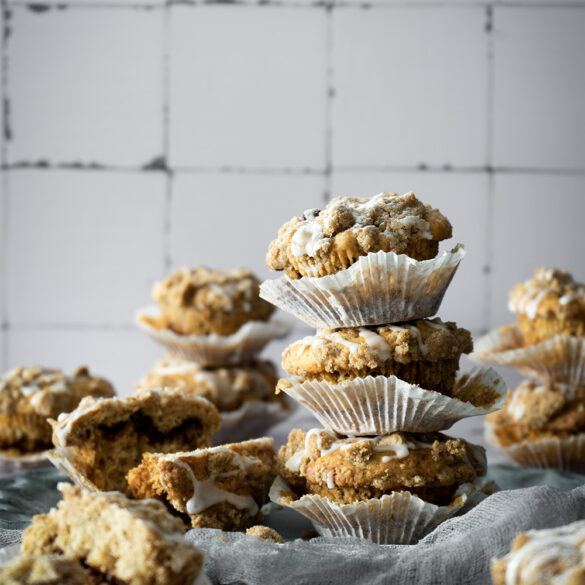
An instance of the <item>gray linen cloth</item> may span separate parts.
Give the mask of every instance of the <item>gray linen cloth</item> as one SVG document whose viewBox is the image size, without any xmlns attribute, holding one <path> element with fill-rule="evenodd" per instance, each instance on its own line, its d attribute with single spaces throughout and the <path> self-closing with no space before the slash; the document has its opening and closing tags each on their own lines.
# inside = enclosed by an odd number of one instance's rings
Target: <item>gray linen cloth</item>
<svg viewBox="0 0 585 585">
<path fill-rule="evenodd" d="M 555 527 L 585 518 L 585 476 L 561 472 L 491 466 L 487 475 L 503 488 L 463 516 L 449 519 L 416 545 L 376 545 L 356 539 L 342 538 L 301 540 L 302 531 L 312 528 L 308 521 L 290 510 L 274 510 L 267 518 L 267 523 L 277 529 L 288 541 L 284 544 L 276 544 L 240 533 L 228 533 L 211 529 L 190 530 L 186 537 L 206 552 L 206 571 L 213 583 L 261 585 L 330 585 L 379 584 L 422 585 L 457 584 L 479 585 L 491 583 L 489 568 L 490 559 L 505 554 L 517 532 L 528 529 Z M 34 514 L 48 511 L 60 498 L 55 485 L 66 478 L 57 470 L 50 467 L 0 479 L 0 548 L 20 542 L 21 532 L 29 523 Z M 293 425 L 290 420 L 276 427 L 274 435 L 280 444 Z M 293 422 L 295 426 L 315 426 L 314 419 Z"/>
</svg>

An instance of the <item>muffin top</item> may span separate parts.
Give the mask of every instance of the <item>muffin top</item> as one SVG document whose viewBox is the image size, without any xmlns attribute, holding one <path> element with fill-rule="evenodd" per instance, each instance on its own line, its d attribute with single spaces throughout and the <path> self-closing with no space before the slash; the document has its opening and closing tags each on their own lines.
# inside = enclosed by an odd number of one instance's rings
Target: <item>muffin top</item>
<svg viewBox="0 0 585 585">
<path fill-rule="evenodd" d="M 502 558 L 493 560 L 491 568 L 494 585 L 551 585 L 555 584 L 578 585 L 584 583 L 585 576 L 585 521 L 581 520 L 561 527 L 539 530 L 531 530 L 519 533 L 514 540 L 511 552 Z"/>
<path fill-rule="evenodd" d="M 83 366 L 76 369 L 72 375 L 67 375 L 60 370 L 44 368 L 39 366 L 18 367 L 4 374 L 0 379 L 0 413 L 11 415 L 35 413 L 47 417 L 56 417 L 61 413 L 74 409 L 81 399 L 86 396 L 101 397 L 112 397 L 115 393 L 111 384 L 102 378 L 91 376 L 87 367 Z"/>
<path fill-rule="evenodd" d="M 432 487 L 439 499 L 445 492 L 439 488 L 449 488 L 447 502 L 460 484 L 473 481 L 486 472 L 485 450 L 460 439 L 453 439 L 441 433 L 428 433 L 414 434 L 398 432 L 375 437 L 343 437 L 324 429 L 312 429 L 306 433 L 299 429 L 292 429 L 287 443 L 279 452 L 279 472 L 295 488 L 322 495 L 341 503 L 381 496 L 392 491 L 408 490 L 433 498 Z"/>
<path fill-rule="evenodd" d="M 580 317 L 585 318 L 585 285 L 575 281 L 570 273 L 565 270 L 537 268 L 533 278 L 525 282 L 516 284 L 510 293 L 508 307 L 511 312 L 520 313 L 531 319 L 542 318 Z"/>
<path fill-rule="evenodd" d="M 306 337 L 289 346 L 283 353 L 282 366 L 290 374 L 306 377 L 312 377 L 327 373 L 369 372 L 373 375 L 388 362 L 407 364 L 416 361 L 435 362 L 459 357 L 461 353 L 469 353 L 473 347 L 470 333 L 466 329 L 458 328 L 454 322 L 443 322 L 439 318 L 418 320 L 407 323 L 370 327 L 341 329 L 337 330 L 325 329 L 318 330 L 316 335 Z"/>
<path fill-rule="evenodd" d="M 235 332 L 247 321 L 267 321 L 275 308 L 259 297 L 259 281 L 249 270 L 243 269 L 213 270 L 203 267 L 183 268 L 169 275 L 153 288 L 153 298 L 160 304 L 164 322 L 159 324 L 161 328 L 167 327 L 180 334 L 190 334 L 205 335 L 213 333 L 220 335 L 228 335 Z"/>
<path fill-rule="evenodd" d="M 138 382 L 137 387 L 142 388 L 153 388 L 165 386 L 178 389 L 187 394 L 192 394 L 202 396 L 215 404 L 220 411 L 230 411 L 238 408 L 246 401 L 260 401 L 275 398 L 274 392 L 277 381 L 275 365 L 268 361 L 257 360 L 235 367 L 201 368 L 194 362 L 176 359 L 167 359 L 157 363 L 154 369 Z"/>
<path fill-rule="evenodd" d="M 573 388 L 553 382 L 526 380 L 519 385 L 515 390 L 509 391 L 503 409 L 488 415 L 487 419 L 494 433 L 503 447 L 522 441 L 534 441 L 544 437 L 552 437 L 565 438 L 577 433 L 585 431 L 585 404 L 582 398 L 585 389 Z"/>
<path fill-rule="evenodd" d="M 331 273 L 348 267 L 360 257 L 380 250 L 399 254 L 413 252 L 419 243 L 427 241 L 441 241 L 452 236 L 451 224 L 439 211 L 421 203 L 412 192 L 400 196 L 394 193 L 382 193 L 371 198 L 336 197 L 323 210 L 313 209 L 305 211 L 301 217 L 294 217 L 280 228 L 277 239 L 270 244 L 266 261 L 270 270 L 284 270 L 289 277 L 296 278 L 303 276 L 323 276 L 323 267 L 318 265 L 326 261 L 332 263 L 326 273 Z M 434 247 L 428 258 L 437 254 Z"/>
</svg>

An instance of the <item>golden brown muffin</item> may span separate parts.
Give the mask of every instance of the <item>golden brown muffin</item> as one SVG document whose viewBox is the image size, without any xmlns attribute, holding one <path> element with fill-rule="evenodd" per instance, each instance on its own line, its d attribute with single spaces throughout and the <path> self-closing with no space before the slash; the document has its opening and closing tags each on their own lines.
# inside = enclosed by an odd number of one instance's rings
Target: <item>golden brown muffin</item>
<svg viewBox="0 0 585 585">
<path fill-rule="evenodd" d="M 128 494 L 126 475 L 129 470 L 139 464 L 144 452 L 168 453 L 210 446 L 211 435 L 220 428 L 220 416 L 213 404 L 203 398 L 184 394 L 180 391 L 163 388 L 138 391 L 135 395 L 126 398 L 96 400 L 85 398 L 72 413 L 59 417 L 59 421 L 52 421 L 54 450 L 50 454 L 51 460 L 76 481 L 102 491 L 117 490 Z"/>
<path fill-rule="evenodd" d="M 62 413 L 74 410 L 83 397 L 87 396 L 98 397 L 112 397 L 115 393 L 111 384 L 102 378 L 90 376 L 87 367 L 80 367 L 71 375 L 67 375 L 59 370 L 43 368 L 38 366 L 18 367 L 4 374 L 0 380 L 0 451 L 9 456 L 22 456 L 42 451 L 51 447 L 51 428 L 46 419 L 56 418 Z"/>
<path fill-rule="evenodd" d="M 248 270 L 243 269 L 213 270 L 202 267 L 184 268 L 168 276 L 153 288 L 153 297 L 160 305 L 162 312 L 162 318 L 148 320 L 150 325 L 160 329 L 169 328 L 179 334 L 207 335 L 212 333 L 225 336 L 236 332 L 244 324 L 250 321 L 267 321 L 274 310 L 274 306 L 259 297 L 259 283 L 255 276 Z"/>
<path fill-rule="evenodd" d="M 504 447 L 525 441 L 530 442 L 537 441 L 543 438 L 553 438 L 564 439 L 576 434 L 585 432 L 585 402 L 582 397 L 585 388 L 580 390 L 581 396 L 568 392 L 568 388 L 552 382 L 537 382 L 530 380 L 526 380 L 516 389 L 508 392 L 506 403 L 502 410 L 487 415 L 487 421 L 499 444 Z"/>
<path fill-rule="evenodd" d="M 573 277 L 566 270 L 546 269 L 536 269 L 533 279 L 516 285 L 511 291 L 509 299 L 509 309 L 517 315 L 518 325 L 523 337 L 524 345 L 534 345 L 557 335 L 585 337 L 585 285 L 574 281 Z"/>
<path fill-rule="evenodd" d="M 354 328 L 334 330 L 318 330 L 316 336 L 309 336 L 289 346 L 283 354 L 282 366 L 288 373 L 309 380 L 324 380 L 335 383 L 354 378 L 379 375 L 388 376 L 393 375 L 407 382 L 448 395 L 452 392 L 461 353 L 470 353 L 473 347 L 470 333 L 464 329 L 457 328 L 455 324 L 436 318 L 432 320 L 425 319 L 406 323 L 376 327 Z"/>
<path fill-rule="evenodd" d="M 585 585 L 585 521 L 579 521 L 568 525 L 551 529 L 533 530 L 519 533 L 513 541 L 511 552 L 501 558 L 492 560 L 491 571 L 494 585 Z"/>
<path fill-rule="evenodd" d="M 400 196 L 394 193 L 382 193 L 371 198 L 335 198 L 323 210 L 313 209 L 305 211 L 301 217 L 294 217 L 280 228 L 277 239 L 270 244 L 266 261 L 270 270 L 284 270 L 289 277 L 295 279 L 303 276 L 318 277 L 335 273 L 346 268 L 368 253 L 381 251 L 407 255 L 417 260 L 431 259 L 437 255 L 439 241 L 450 238 L 452 234 L 451 224 L 439 211 L 421 203 L 412 192 Z"/>
<path fill-rule="evenodd" d="M 261 507 L 266 503 L 269 488 L 276 474 L 274 442 L 270 437 L 242 442 L 188 452 L 167 454 L 145 453 L 140 465 L 129 471 L 127 478 L 132 495 L 137 498 L 159 498 L 179 514 L 186 516 L 186 520 L 195 528 L 219 528 L 225 530 L 239 530 L 259 520 Z"/>
<path fill-rule="evenodd" d="M 183 538 L 185 527 L 181 521 L 169 514 L 162 503 L 154 501 L 133 501 L 118 493 L 95 493 L 66 484 L 59 484 L 59 488 L 65 498 L 47 514 L 34 516 L 32 524 L 24 531 L 22 549 L 25 554 L 60 554 L 71 560 L 77 560 L 104 577 L 104 582 L 134 585 L 191 585 L 202 572 L 204 554 Z"/>
<path fill-rule="evenodd" d="M 486 468 L 485 450 L 481 447 L 472 445 L 461 439 L 452 439 L 440 433 L 429 433 L 415 434 L 397 432 L 372 438 L 358 437 L 342 437 L 324 429 L 312 429 L 306 433 L 299 429 L 293 429 L 289 435 L 288 443 L 280 449 L 278 457 L 279 474 L 289 483 L 296 497 L 306 494 L 316 494 L 338 504 L 352 504 L 394 492 L 409 492 L 428 502 L 440 505 L 449 505 L 459 487 L 485 474 Z"/>
<path fill-rule="evenodd" d="M 23 554 L 18 556 L 6 565 L 0 568 L 0 582 L 4 585 L 88 585 L 88 580 L 86 572 L 78 561 L 66 559 L 65 557 L 56 554 L 38 555 Z"/>
<path fill-rule="evenodd" d="M 211 368 L 201 368 L 194 362 L 176 359 L 168 359 L 157 363 L 154 369 L 146 375 L 136 386 L 140 388 L 168 387 L 180 390 L 186 394 L 191 394 L 201 396 L 209 400 L 222 412 L 232 411 L 238 409 L 246 402 L 273 401 L 279 399 L 274 393 L 277 381 L 275 365 L 268 361 L 256 360 L 240 366 Z"/>
</svg>

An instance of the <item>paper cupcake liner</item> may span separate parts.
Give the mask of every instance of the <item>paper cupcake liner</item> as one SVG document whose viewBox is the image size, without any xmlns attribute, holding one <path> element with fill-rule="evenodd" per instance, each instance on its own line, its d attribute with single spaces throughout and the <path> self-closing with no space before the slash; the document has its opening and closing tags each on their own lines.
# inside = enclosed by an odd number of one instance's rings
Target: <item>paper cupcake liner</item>
<svg viewBox="0 0 585 585">
<path fill-rule="evenodd" d="M 398 255 L 393 252 L 379 252 L 360 257 L 352 266 L 335 274 L 314 278 L 306 277 L 296 280 L 291 279 L 285 275 L 278 279 L 266 281 L 260 285 L 260 296 L 280 308 L 297 317 L 313 328 L 340 328 L 393 323 L 429 317 L 437 313 L 444 294 L 460 261 L 466 253 L 462 245 L 458 244 L 456 248 L 431 260 L 417 261 L 405 255 Z"/>
<path fill-rule="evenodd" d="M 212 436 L 213 445 L 219 445 L 239 442 L 249 439 L 263 436 L 267 429 L 290 416 L 294 411 L 296 406 L 291 400 L 284 402 L 248 402 L 238 409 L 230 412 L 221 412 L 222 422 L 220 430 Z"/>
<path fill-rule="evenodd" d="M 289 507 L 309 518 L 320 535 L 330 537 L 351 536 L 366 539 L 378 544 L 413 544 L 428 534 L 440 524 L 460 511 L 468 501 L 469 495 L 477 489 L 470 483 L 461 485 L 455 495 L 452 503 L 448 506 L 437 506 L 407 492 L 396 492 L 354 504 L 338 505 L 318 495 L 305 495 L 292 502 L 283 495 L 290 496 L 291 490 L 283 478 L 277 477 L 270 490 L 270 499 L 277 504 Z"/>
<path fill-rule="evenodd" d="M 48 459 L 48 451 L 33 453 L 22 455 L 18 455 L 11 451 L 0 451 L 0 477 L 3 477 L 20 473 L 32 469 L 43 467 L 50 466 L 50 462 Z"/>
<path fill-rule="evenodd" d="M 68 476 L 76 485 L 94 492 L 101 491 L 88 477 L 75 466 L 75 454 L 72 448 L 63 447 L 65 448 L 56 448 L 48 452 L 48 458 L 53 465 Z"/>
<path fill-rule="evenodd" d="M 572 337 L 560 335 L 536 345 L 524 347 L 519 329 L 513 325 L 507 325 L 482 337 L 475 342 L 475 351 L 469 356 L 474 360 L 487 363 L 514 367 L 520 372 L 530 377 L 542 378 L 572 385 L 585 385 L 585 338 Z"/>
<path fill-rule="evenodd" d="M 323 426 L 341 435 L 380 435 L 397 431 L 416 432 L 430 432 L 448 429 L 461 418 L 484 415 L 501 408 L 505 400 L 506 386 L 501 377 L 492 368 L 482 368 L 467 374 L 458 374 L 452 398 L 432 390 L 426 390 L 406 382 L 394 376 L 389 377 L 381 376 L 352 379 L 342 384 L 333 384 L 323 381 L 304 381 L 300 378 L 286 378 L 293 385 L 282 390 L 310 410 Z M 489 391 L 489 401 L 481 400 Z"/>
<path fill-rule="evenodd" d="M 546 437 L 537 441 L 523 442 L 504 447 L 499 442 L 493 431 L 492 425 L 486 423 L 486 441 L 494 446 L 511 459 L 520 465 L 526 467 L 549 468 L 580 473 L 585 473 L 585 434 L 579 434 L 563 439 L 551 437 Z"/>
<path fill-rule="evenodd" d="M 224 336 L 215 334 L 203 335 L 180 335 L 169 329 L 158 329 L 149 324 L 147 319 L 160 315 L 159 307 L 149 307 L 138 311 L 135 321 L 140 328 L 166 349 L 170 356 L 193 361 L 203 367 L 238 364 L 250 360 L 263 349 L 268 342 L 286 334 L 289 328 L 286 323 L 275 321 L 264 322 L 258 321 L 251 321 L 244 324 L 236 333 Z"/>
</svg>

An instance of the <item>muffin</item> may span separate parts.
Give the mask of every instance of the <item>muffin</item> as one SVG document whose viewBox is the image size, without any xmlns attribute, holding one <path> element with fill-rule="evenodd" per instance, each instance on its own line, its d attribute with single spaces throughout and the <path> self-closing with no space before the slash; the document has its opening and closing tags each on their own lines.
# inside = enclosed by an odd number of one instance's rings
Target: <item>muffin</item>
<svg viewBox="0 0 585 585">
<path fill-rule="evenodd" d="M 528 346 L 537 344 L 558 335 L 585 337 L 585 285 L 575 282 L 572 276 L 565 270 L 540 268 L 536 270 L 533 279 L 516 285 L 511 291 L 509 299 L 509 309 L 516 314 L 519 328 L 522 334 L 524 345 Z"/>
<path fill-rule="evenodd" d="M 160 304 L 162 316 L 156 325 L 160 328 L 168 328 L 181 335 L 205 335 L 214 334 L 226 336 L 234 333 L 248 321 L 267 321 L 275 308 L 259 297 L 259 283 L 255 276 L 248 270 L 243 269 L 213 270 L 202 267 L 184 268 L 168 276 L 153 288 L 153 298 Z"/>
<path fill-rule="evenodd" d="M 579 471 L 585 470 L 585 402 L 583 398 L 585 388 L 573 388 L 549 381 L 537 381 L 526 380 L 516 389 L 508 392 L 507 400 L 502 410 L 488 415 L 486 419 L 488 438 L 513 459 L 522 465 L 568 469 Z"/>
<path fill-rule="evenodd" d="M 91 376 L 86 367 L 80 367 L 71 375 L 67 375 L 59 370 L 43 368 L 38 366 L 18 367 L 3 375 L 0 381 L 0 452 L 6 457 L 23 457 L 44 451 L 52 446 L 51 439 L 52 430 L 46 419 L 57 418 L 61 413 L 73 411 L 85 396 L 99 397 L 111 397 L 115 394 L 112 385 L 102 378 Z"/>
<path fill-rule="evenodd" d="M 83 567 L 79 561 L 66 559 L 65 557 L 55 554 L 37 555 L 21 554 L 0 569 L 0 583 L 7 585 L 93 585 L 99 584 L 92 581 L 88 573 Z"/>
<path fill-rule="evenodd" d="M 256 402 L 277 399 L 274 393 L 277 381 L 276 369 L 272 363 L 268 361 L 256 360 L 240 366 L 211 368 L 201 368 L 195 363 L 186 360 L 168 359 L 157 363 L 152 371 L 147 374 L 136 384 L 140 388 L 168 387 L 180 390 L 184 393 L 201 396 L 212 402 L 220 412 L 234 411 L 247 402 L 252 401 Z"/>
<path fill-rule="evenodd" d="M 585 581 L 585 521 L 579 521 L 561 527 L 538 530 L 531 530 L 519 533 L 514 540 L 511 552 L 501 558 L 492 560 L 491 571 L 494 585 L 583 585 Z"/>
<path fill-rule="evenodd" d="M 50 460 L 77 483 L 94 490 L 107 491 L 114 490 L 129 493 L 126 477 L 128 471 L 139 464 L 145 452 L 171 453 L 210 446 L 212 434 L 219 429 L 221 418 L 215 406 L 204 398 L 185 394 L 180 391 L 164 388 L 138 391 L 135 395 L 126 398 L 96 400 L 85 398 L 73 412 L 60 416 L 58 421 L 52 421 L 54 450 L 49 453 Z"/>
<path fill-rule="evenodd" d="M 315 336 L 308 336 L 288 347 L 283 353 L 282 366 L 287 373 L 298 376 L 306 380 L 325 380 L 332 383 L 369 376 L 394 376 L 409 383 L 450 396 L 453 390 L 461 354 L 470 352 L 473 347 L 470 333 L 451 322 L 444 322 L 437 318 L 377 327 L 348 328 L 341 330 L 319 330 Z"/>
<path fill-rule="evenodd" d="M 204 554 L 195 546 L 183 539 L 185 528 L 182 522 L 169 514 L 162 503 L 154 501 L 133 501 L 118 493 L 94 493 L 63 483 L 58 486 L 63 495 L 63 500 L 47 514 L 37 515 L 23 534 L 22 552 L 29 555 L 58 554 L 87 568 L 90 576 L 100 583 L 116 583 L 132 585 L 195 585 L 197 579 L 202 573 Z"/>
<path fill-rule="evenodd" d="M 383 193 L 371 198 L 350 198 L 336 197 L 323 210 L 313 209 L 305 211 L 301 217 L 294 217 L 280 228 L 277 239 L 270 244 L 266 261 L 270 270 L 283 271 L 293 280 L 303 276 L 320 277 L 338 272 L 351 266 L 361 256 L 380 251 L 406 255 L 417 260 L 427 260 L 437 255 L 439 241 L 450 238 L 452 234 L 451 224 L 439 211 L 421 203 L 412 192 L 400 196 L 393 193 Z"/>
<path fill-rule="evenodd" d="M 267 501 L 268 490 L 276 474 L 274 444 L 273 438 L 262 438 L 243 442 L 188 452 L 165 454 L 145 453 L 140 465 L 129 471 L 127 478 L 131 493 L 136 498 L 157 498 L 165 502 L 170 509 L 185 517 L 194 528 L 217 528 L 225 530 L 238 530 L 254 524 L 260 517 L 260 510 Z"/>
<path fill-rule="evenodd" d="M 283 481 L 276 480 L 271 491 L 271 499 L 280 504 L 290 506 L 312 519 L 319 533 L 327 535 L 353 535 L 368 538 L 377 542 L 414 542 L 463 507 L 476 479 L 486 473 L 485 450 L 459 439 L 452 439 L 440 433 L 425 433 L 417 434 L 397 433 L 369 438 L 343 437 L 322 429 L 314 429 L 306 432 L 295 428 L 290 434 L 287 445 L 282 447 L 278 456 L 278 471 Z"/>
</svg>

